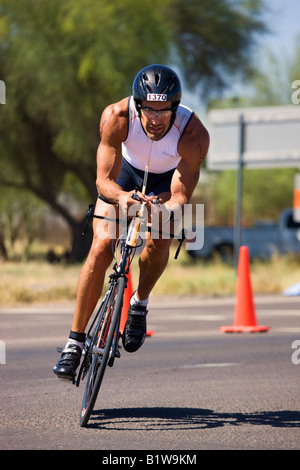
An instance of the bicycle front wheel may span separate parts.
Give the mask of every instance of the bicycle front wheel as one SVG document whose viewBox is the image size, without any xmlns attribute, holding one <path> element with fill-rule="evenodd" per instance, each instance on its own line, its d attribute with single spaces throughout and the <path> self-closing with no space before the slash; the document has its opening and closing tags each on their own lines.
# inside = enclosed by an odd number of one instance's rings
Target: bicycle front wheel
<svg viewBox="0 0 300 470">
<path fill-rule="evenodd" d="M 82 427 L 86 426 L 94 407 L 108 362 L 111 354 L 113 341 L 117 339 L 115 335 L 119 335 L 119 325 L 122 308 L 125 283 L 125 279 L 121 276 L 111 288 L 106 299 L 101 308 L 100 317 L 101 321 L 96 327 L 96 331 L 93 332 L 92 357 L 81 409 L 80 420 L 80 424 Z"/>
</svg>

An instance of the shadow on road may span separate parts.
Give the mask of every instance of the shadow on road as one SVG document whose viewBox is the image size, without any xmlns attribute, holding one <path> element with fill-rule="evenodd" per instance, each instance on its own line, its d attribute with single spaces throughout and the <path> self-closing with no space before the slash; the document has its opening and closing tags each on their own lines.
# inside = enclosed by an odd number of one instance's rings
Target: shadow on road
<svg viewBox="0 0 300 470">
<path fill-rule="evenodd" d="M 177 430 L 184 429 L 215 428 L 225 426 L 238 426 L 246 424 L 259 425 L 264 425 L 281 428 L 300 428 L 300 412 L 284 410 L 282 411 L 268 411 L 248 413 L 219 413 L 209 409 L 189 408 L 175 408 L 161 407 L 159 408 L 139 408 L 107 409 L 93 412 L 88 427 L 93 428 L 124 430 L 167 429 L 173 429 Z"/>
</svg>

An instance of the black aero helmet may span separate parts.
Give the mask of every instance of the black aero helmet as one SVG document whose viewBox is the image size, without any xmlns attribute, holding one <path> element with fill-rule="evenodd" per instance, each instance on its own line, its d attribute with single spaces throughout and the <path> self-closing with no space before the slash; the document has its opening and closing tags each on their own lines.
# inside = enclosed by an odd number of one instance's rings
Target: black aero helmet
<svg viewBox="0 0 300 470">
<path fill-rule="evenodd" d="M 175 72 L 167 66 L 155 64 L 146 67 L 139 72 L 136 76 L 133 83 L 133 96 L 138 112 L 140 112 L 141 100 L 150 101 L 171 101 L 173 105 L 172 107 L 175 112 L 179 105 L 182 93 L 180 80 Z"/>
</svg>

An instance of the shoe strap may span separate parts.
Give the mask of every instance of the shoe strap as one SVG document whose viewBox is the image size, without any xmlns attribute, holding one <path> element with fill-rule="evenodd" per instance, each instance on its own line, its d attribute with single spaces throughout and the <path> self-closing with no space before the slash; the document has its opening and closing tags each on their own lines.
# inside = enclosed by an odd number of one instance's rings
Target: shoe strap
<svg viewBox="0 0 300 470">
<path fill-rule="evenodd" d="M 73 354 L 79 354 L 79 349 L 81 348 L 74 346 L 76 347 L 72 346 L 74 347 L 57 348 L 57 352 L 59 353 L 66 354 L 70 353 Z"/>
<path fill-rule="evenodd" d="M 134 304 L 129 306 L 129 313 L 132 315 L 145 315 L 149 312 L 148 311 L 145 306 L 139 306 L 138 304 Z"/>
</svg>

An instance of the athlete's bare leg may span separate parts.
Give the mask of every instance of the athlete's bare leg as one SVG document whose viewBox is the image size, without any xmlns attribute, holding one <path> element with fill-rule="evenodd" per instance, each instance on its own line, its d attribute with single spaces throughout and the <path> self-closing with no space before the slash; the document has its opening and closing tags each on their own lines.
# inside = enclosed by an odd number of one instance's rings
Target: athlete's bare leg
<svg viewBox="0 0 300 470">
<path fill-rule="evenodd" d="M 156 283 L 166 268 L 169 258 L 169 251 L 171 243 L 171 238 L 166 239 L 162 239 L 162 237 L 157 234 L 156 239 L 148 239 L 144 248 L 140 256 L 139 263 L 140 271 L 139 278 L 139 282 L 137 290 L 137 296 L 140 300 L 144 300 L 148 298 Z M 158 197 L 163 203 L 170 198 L 170 192 L 160 193 Z"/>
<path fill-rule="evenodd" d="M 102 292 L 106 271 L 112 261 L 113 255 L 113 249 L 112 247 L 115 234 L 116 224 L 112 223 L 109 224 L 101 219 L 94 218 L 93 223 L 93 229 L 94 233 L 93 240 L 89 253 L 80 273 L 77 286 L 77 296 L 74 316 L 73 318 L 72 331 L 77 332 L 84 332 L 90 317 L 94 310 Z M 116 216 L 115 207 L 98 200 L 96 205 L 95 212 L 96 215 L 108 216 L 112 218 Z"/>
<path fill-rule="evenodd" d="M 156 239 L 158 240 L 148 240 L 140 256 L 139 263 L 140 270 L 138 287 L 137 290 L 137 296 L 140 300 L 144 300 L 148 298 L 156 283 L 164 271 L 167 265 L 169 257 L 169 251 L 171 240 Z"/>
</svg>

